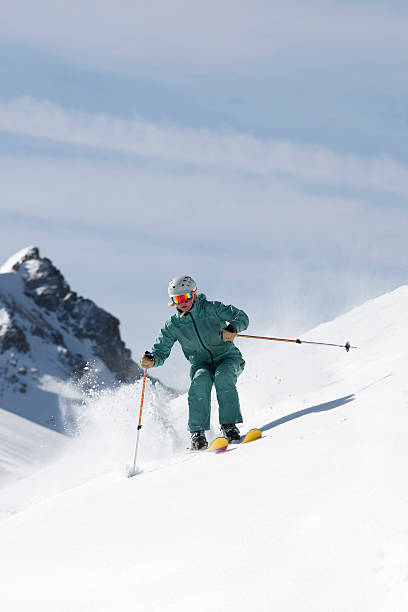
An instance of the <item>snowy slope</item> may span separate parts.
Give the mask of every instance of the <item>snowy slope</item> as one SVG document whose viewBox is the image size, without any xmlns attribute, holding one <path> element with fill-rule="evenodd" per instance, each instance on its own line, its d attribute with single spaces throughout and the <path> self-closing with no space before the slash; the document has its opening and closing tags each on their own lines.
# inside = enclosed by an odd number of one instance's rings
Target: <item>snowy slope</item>
<svg viewBox="0 0 408 612">
<path fill-rule="evenodd" d="M 38 425 L 7 411 L 0 409 L 0 487 L 5 482 L 21 478 L 36 470 L 60 452 L 64 445 L 64 436 Z"/>
<path fill-rule="evenodd" d="M 185 397 L 170 402 L 152 384 L 147 391 L 140 460 L 144 473 L 132 479 L 125 478 L 125 464 L 132 456 L 140 383 L 92 399 L 83 415 L 82 434 L 65 448 L 58 461 L 0 491 L 2 579 L 0 593 L 8 611 L 175 611 L 240 610 L 308 612 L 403 612 L 408 606 L 408 492 L 406 487 L 408 418 L 406 373 L 408 287 L 402 287 L 310 332 L 302 338 L 342 343 L 349 339 L 360 348 L 348 354 L 340 349 L 239 340 L 248 364 L 240 382 L 240 393 L 247 426 L 262 426 L 264 439 L 220 455 L 185 452 Z"/>
</svg>

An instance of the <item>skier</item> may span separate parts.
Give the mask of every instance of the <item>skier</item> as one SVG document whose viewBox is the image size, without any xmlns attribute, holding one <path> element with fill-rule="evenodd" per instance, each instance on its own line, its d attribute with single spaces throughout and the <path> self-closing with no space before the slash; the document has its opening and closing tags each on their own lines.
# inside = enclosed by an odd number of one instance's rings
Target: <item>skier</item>
<svg viewBox="0 0 408 612">
<path fill-rule="evenodd" d="M 243 423 L 236 386 L 237 379 L 244 369 L 245 362 L 240 352 L 233 342 L 237 333 L 248 328 L 249 319 L 245 312 L 231 305 L 227 306 L 218 301 L 208 301 L 203 293 L 198 294 L 196 282 L 190 276 L 180 276 L 171 280 L 168 287 L 169 306 L 176 306 L 177 312 L 168 319 L 158 335 L 151 352 L 146 351 L 139 362 L 143 368 L 160 367 L 168 357 L 175 342 L 179 341 L 185 356 L 191 364 L 190 373 L 191 383 L 188 394 L 189 416 L 188 427 L 191 434 L 191 448 L 197 450 L 208 448 L 205 431 L 210 429 L 210 403 L 212 386 L 215 385 L 219 409 L 219 421 L 223 435 L 231 442 L 240 441 L 240 433 L 236 423 Z"/>
</svg>

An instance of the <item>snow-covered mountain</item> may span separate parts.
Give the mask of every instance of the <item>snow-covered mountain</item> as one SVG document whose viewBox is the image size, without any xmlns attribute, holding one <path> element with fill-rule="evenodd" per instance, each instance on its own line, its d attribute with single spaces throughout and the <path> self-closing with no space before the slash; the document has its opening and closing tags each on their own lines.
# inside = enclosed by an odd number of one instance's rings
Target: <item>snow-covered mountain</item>
<svg viewBox="0 0 408 612">
<path fill-rule="evenodd" d="M 408 287 L 401 287 L 301 336 L 305 340 L 342 343 L 348 340 L 359 348 L 348 352 L 341 349 L 237 339 L 248 364 L 238 383 L 246 428 L 261 426 L 264 438 L 221 454 L 186 452 L 186 396 L 167 400 L 153 384 L 147 385 L 139 461 L 143 474 L 126 479 L 126 464 L 132 461 L 141 388 L 140 381 L 93 397 L 84 409 L 84 428 L 76 439 L 67 438 L 57 460 L 42 459 L 42 469 L 0 490 L 0 561 L 2 568 L 0 598 L 8 612 L 38 611 L 159 612 L 221 611 L 226 609 L 289 612 L 405 612 L 408 608 L 408 497 L 406 478 L 408 466 L 408 381 L 405 369 L 408 355 Z M 0 429 L 0 442 L 20 457 L 30 434 L 14 414 Z M 26 422 L 43 445 L 54 445 L 52 430 L 42 437 L 37 425 Z M 215 410 L 212 435 L 217 435 Z"/>
<path fill-rule="evenodd" d="M 61 273 L 48 258 L 40 257 L 38 247 L 29 247 L 12 256 L 0 269 L 0 407 L 58 431 L 63 431 L 68 415 L 63 413 L 68 410 L 76 390 L 65 383 L 73 379 L 84 381 L 84 373 L 89 378 L 89 369 L 96 370 L 99 384 L 111 385 L 118 381 L 133 382 L 141 376 L 142 372 L 138 365 L 132 360 L 130 350 L 126 348 L 120 336 L 118 319 L 97 306 L 90 300 L 79 296 L 71 289 Z"/>
</svg>

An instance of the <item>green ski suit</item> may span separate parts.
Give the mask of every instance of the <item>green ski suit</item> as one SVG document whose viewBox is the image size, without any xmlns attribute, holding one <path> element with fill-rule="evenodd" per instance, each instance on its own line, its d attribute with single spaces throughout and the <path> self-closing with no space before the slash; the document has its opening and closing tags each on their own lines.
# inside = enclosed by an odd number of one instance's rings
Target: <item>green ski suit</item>
<svg viewBox="0 0 408 612">
<path fill-rule="evenodd" d="M 231 342 L 223 342 L 221 332 L 228 323 L 235 327 L 239 333 L 248 327 L 249 319 L 245 312 L 231 305 L 227 306 L 217 301 L 207 301 L 205 294 L 198 294 L 196 301 L 190 311 L 183 315 L 178 311 L 168 319 L 159 333 L 151 352 L 155 360 L 155 367 L 162 365 L 168 357 L 175 342 L 179 341 L 185 356 L 191 364 L 190 373 L 191 383 L 188 395 L 189 413 L 188 427 L 191 432 L 210 429 L 211 388 L 215 384 L 219 409 L 219 424 L 242 423 L 242 418 L 236 386 L 237 379 L 244 369 L 245 362 L 239 349 Z"/>
</svg>

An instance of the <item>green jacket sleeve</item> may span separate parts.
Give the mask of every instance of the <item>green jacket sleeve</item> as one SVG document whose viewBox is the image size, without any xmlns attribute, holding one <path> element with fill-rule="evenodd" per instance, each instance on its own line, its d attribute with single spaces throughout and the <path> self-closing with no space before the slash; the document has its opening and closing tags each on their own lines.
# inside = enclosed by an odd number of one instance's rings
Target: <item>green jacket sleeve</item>
<svg viewBox="0 0 408 612">
<path fill-rule="evenodd" d="M 248 328 L 249 322 L 249 318 L 245 312 L 231 305 L 225 305 L 220 302 L 214 302 L 216 313 L 222 321 L 227 321 L 236 328 L 238 333 Z"/>
<path fill-rule="evenodd" d="M 155 360 L 155 367 L 163 365 L 163 364 L 170 354 L 172 348 L 174 344 L 177 339 L 171 329 L 171 322 L 167 321 L 163 328 L 160 331 L 158 335 L 152 348 L 151 353 Z"/>
</svg>

